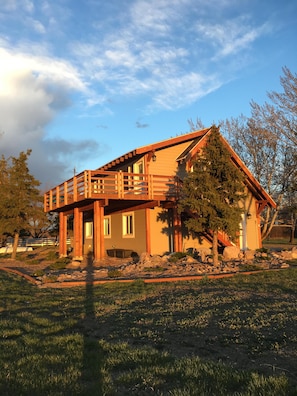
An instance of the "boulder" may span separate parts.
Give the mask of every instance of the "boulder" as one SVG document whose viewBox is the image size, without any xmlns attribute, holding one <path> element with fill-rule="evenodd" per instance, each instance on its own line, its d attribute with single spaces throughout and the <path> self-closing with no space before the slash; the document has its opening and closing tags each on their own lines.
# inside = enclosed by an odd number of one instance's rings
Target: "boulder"
<svg viewBox="0 0 297 396">
<path fill-rule="evenodd" d="M 151 255 L 149 254 L 150 253 L 145 252 L 141 253 L 141 254 L 139 258 L 139 262 L 140 264 L 144 264 L 151 261 Z"/>
<path fill-rule="evenodd" d="M 150 265 L 151 267 L 155 267 L 162 266 L 163 263 L 164 265 L 164 261 L 162 257 L 158 255 L 155 255 L 150 258 Z"/>
<path fill-rule="evenodd" d="M 73 260 L 71 263 L 67 264 L 66 268 L 69 269 L 77 269 L 81 267 L 81 261 Z"/>
<path fill-rule="evenodd" d="M 191 256 L 187 256 L 186 258 L 186 262 L 189 264 L 197 263 L 197 260 Z"/>
<path fill-rule="evenodd" d="M 198 247 L 197 252 L 202 262 L 205 262 L 206 261 L 206 257 L 212 254 L 211 248 L 207 248 L 205 247 L 203 248 L 199 248 Z"/>
<path fill-rule="evenodd" d="M 223 252 L 223 256 L 225 260 L 227 260 L 238 259 L 240 256 L 240 248 L 236 246 L 226 246 Z"/>
<path fill-rule="evenodd" d="M 292 259 L 297 259 L 297 247 L 293 247 L 291 252 L 292 256 Z"/>
<path fill-rule="evenodd" d="M 289 260 L 293 258 L 293 256 L 292 251 L 281 251 L 281 258 L 287 260 L 285 259 L 289 259 Z"/>
<path fill-rule="evenodd" d="M 285 268 L 289 268 L 291 266 L 287 263 L 282 263 L 280 266 L 280 268 L 285 269 Z"/>
<path fill-rule="evenodd" d="M 249 261 L 249 260 L 253 260 L 255 255 L 255 250 L 246 250 L 244 253 L 244 258 Z"/>
</svg>

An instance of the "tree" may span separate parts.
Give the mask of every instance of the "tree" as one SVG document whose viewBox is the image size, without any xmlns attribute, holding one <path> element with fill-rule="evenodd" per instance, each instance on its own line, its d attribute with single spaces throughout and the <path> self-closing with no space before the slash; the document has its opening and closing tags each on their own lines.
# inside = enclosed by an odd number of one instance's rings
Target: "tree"
<svg viewBox="0 0 297 396">
<path fill-rule="evenodd" d="M 287 195 L 292 193 L 292 186 L 295 184 L 297 160 L 297 75 L 293 75 L 288 68 L 283 68 L 284 76 L 280 78 L 283 92 L 279 93 L 274 92 L 268 93 L 269 103 L 265 102 L 262 106 L 252 101 L 251 104 L 251 117 L 240 116 L 224 122 L 223 127 L 233 147 L 253 173 L 265 189 L 273 198 L 277 204 L 277 209 L 266 208 L 262 216 L 262 226 L 261 231 L 262 239 L 267 238 L 276 220 L 283 205 L 290 201 L 294 207 L 295 203 Z"/>
<path fill-rule="evenodd" d="M 275 128 L 285 139 L 295 146 L 295 150 L 297 150 L 297 73 L 293 74 L 287 67 L 282 68 L 284 76 L 280 77 L 280 82 L 284 92 L 279 93 L 274 91 L 267 94 L 272 104 L 265 103 L 263 107 L 259 107 L 260 115 L 263 118 Z"/>
<path fill-rule="evenodd" d="M 181 194 L 181 198 L 179 202 L 179 211 L 188 214 L 188 219 L 185 224 L 189 231 L 195 234 L 206 233 L 212 233 L 212 244 L 214 265 L 218 264 L 218 232 L 224 232 L 235 238 L 238 231 L 241 218 L 242 209 L 240 203 L 244 196 L 245 187 L 243 174 L 232 162 L 231 155 L 223 141 L 218 128 L 213 126 L 210 131 L 207 142 L 201 153 L 198 154 L 193 163 L 192 171 L 188 173 L 183 182 Z"/>
<path fill-rule="evenodd" d="M 38 188 L 41 183 L 30 174 L 27 163 L 31 150 L 27 150 L 27 152 L 21 152 L 18 158 L 12 157 L 7 160 L 2 156 L 1 163 L 1 170 L 0 183 L 1 187 L 0 194 L 0 213 L 1 233 L 5 233 L 14 237 L 14 243 L 13 247 L 12 258 L 15 259 L 19 238 L 21 231 L 29 229 L 29 221 L 34 217 L 36 203 L 43 201 Z"/>
</svg>

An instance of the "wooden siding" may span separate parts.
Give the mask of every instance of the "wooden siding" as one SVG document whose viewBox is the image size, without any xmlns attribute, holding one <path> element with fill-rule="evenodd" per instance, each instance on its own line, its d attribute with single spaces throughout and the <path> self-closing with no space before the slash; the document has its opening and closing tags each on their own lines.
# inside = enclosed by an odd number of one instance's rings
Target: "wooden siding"
<svg viewBox="0 0 297 396">
<path fill-rule="evenodd" d="M 150 162 L 149 169 L 151 174 L 170 174 L 175 175 L 177 172 L 177 163 L 176 158 L 188 147 L 191 142 L 183 143 L 160 150 L 155 152 L 156 158 L 156 162 Z"/>
</svg>

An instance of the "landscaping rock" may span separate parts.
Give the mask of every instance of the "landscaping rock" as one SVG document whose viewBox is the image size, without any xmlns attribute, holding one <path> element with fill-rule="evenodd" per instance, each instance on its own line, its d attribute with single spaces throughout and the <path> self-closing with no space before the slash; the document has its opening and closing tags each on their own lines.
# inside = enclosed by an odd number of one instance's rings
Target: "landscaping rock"
<svg viewBox="0 0 297 396">
<path fill-rule="evenodd" d="M 81 264 L 81 261 L 77 261 L 75 260 L 71 262 L 72 263 L 67 264 L 66 268 L 71 269 L 75 269 L 80 268 Z"/>
<path fill-rule="evenodd" d="M 149 253 L 145 252 L 144 252 L 142 253 L 141 254 L 139 259 L 139 263 L 142 264 L 144 264 L 150 261 L 151 259 L 151 255 Z"/>
<path fill-rule="evenodd" d="M 292 251 L 282 251 L 281 253 L 281 257 L 284 259 L 288 259 L 288 260 L 292 259 Z"/>
<path fill-rule="evenodd" d="M 239 247 L 235 246 L 226 246 L 223 252 L 223 256 L 225 260 L 227 260 L 238 259 L 240 255 L 240 251 Z"/>
<path fill-rule="evenodd" d="M 297 259 L 297 247 L 293 247 L 292 250 L 291 254 L 292 258 L 293 259 Z"/>
<path fill-rule="evenodd" d="M 195 250 L 197 251 L 199 258 L 200 256 L 201 261 L 204 262 L 206 261 L 206 257 L 212 254 L 212 252 L 210 248 L 200 248 Z"/>
</svg>

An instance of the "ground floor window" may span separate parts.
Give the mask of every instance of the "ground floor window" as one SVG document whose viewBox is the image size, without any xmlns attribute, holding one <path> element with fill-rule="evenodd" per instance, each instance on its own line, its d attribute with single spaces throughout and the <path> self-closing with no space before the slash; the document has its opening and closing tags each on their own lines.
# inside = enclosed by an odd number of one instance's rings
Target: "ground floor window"
<svg viewBox="0 0 297 396">
<path fill-rule="evenodd" d="M 123 238 L 124 237 L 134 237 L 134 213 L 130 212 L 132 213 L 127 213 L 123 214 L 122 221 Z"/>
<path fill-rule="evenodd" d="M 110 238 L 111 236 L 111 216 L 105 216 L 104 219 L 104 237 L 106 238 Z"/>
<path fill-rule="evenodd" d="M 85 238 L 92 238 L 93 236 L 93 222 L 86 222 L 85 225 Z"/>
</svg>

